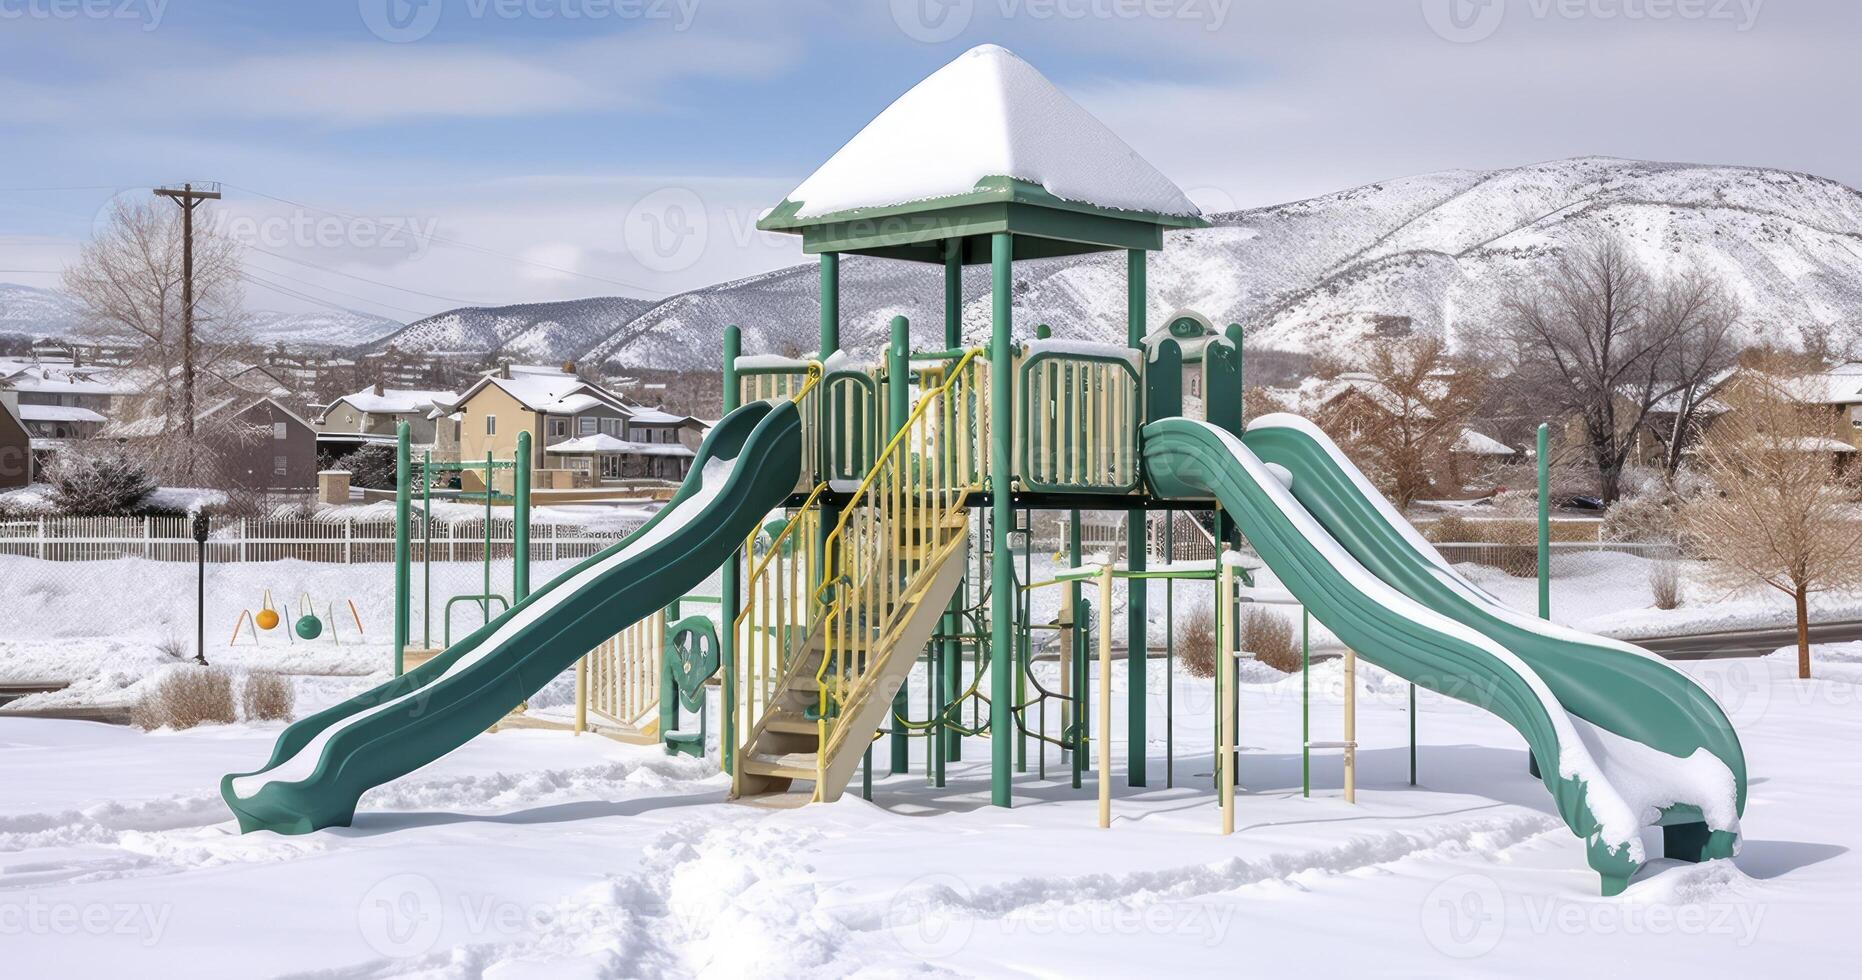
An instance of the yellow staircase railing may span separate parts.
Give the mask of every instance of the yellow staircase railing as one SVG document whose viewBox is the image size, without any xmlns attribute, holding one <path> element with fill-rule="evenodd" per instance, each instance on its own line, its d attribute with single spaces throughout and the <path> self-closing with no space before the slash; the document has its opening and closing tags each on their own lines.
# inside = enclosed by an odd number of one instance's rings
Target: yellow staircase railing
<svg viewBox="0 0 1862 980">
<path fill-rule="evenodd" d="M 773 723 L 790 733 L 812 721 L 813 751 L 784 753 L 813 759 L 780 768 L 781 775 L 799 777 L 811 767 L 816 800 L 836 793 L 828 769 L 852 738 L 863 744 L 871 737 L 874 711 L 890 702 L 898 678 L 916 651 L 897 649 L 922 620 L 914 616 L 948 559 L 968 543 L 967 497 L 985 485 L 989 426 L 988 363 L 978 348 L 952 361 L 916 365 L 920 398 L 849 498 L 825 537 L 824 487 L 817 488 L 756 561 L 745 587 L 745 606 L 734 623 L 742 668 L 735 717 L 741 744 L 733 774 L 734 789 L 743 796 L 745 762 L 756 756 L 758 740 Z"/>
</svg>

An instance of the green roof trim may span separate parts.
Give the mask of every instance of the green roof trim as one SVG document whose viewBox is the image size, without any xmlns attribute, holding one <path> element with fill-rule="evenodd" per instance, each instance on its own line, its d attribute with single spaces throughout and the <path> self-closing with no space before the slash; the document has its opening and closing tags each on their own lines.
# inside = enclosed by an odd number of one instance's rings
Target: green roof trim
<svg viewBox="0 0 1862 980">
<path fill-rule="evenodd" d="M 759 230 L 801 234 L 806 253 L 849 253 L 937 263 L 944 262 L 943 242 L 964 239 L 962 260 L 969 265 L 989 262 L 987 236 L 1000 231 L 1014 235 L 1015 259 L 1045 258 L 1116 249 L 1161 249 L 1164 229 L 1208 227 L 1200 216 L 1162 214 L 1105 207 L 1056 197 L 1037 184 L 1006 177 L 982 178 L 970 193 L 884 207 L 855 209 L 807 218 L 797 217 L 803 203 L 785 200 L 756 224 Z"/>
</svg>

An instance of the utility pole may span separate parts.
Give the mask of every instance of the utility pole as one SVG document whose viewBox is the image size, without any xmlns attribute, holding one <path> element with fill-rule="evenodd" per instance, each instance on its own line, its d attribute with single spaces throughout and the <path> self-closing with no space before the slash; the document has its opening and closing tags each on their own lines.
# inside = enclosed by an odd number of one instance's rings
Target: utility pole
<svg viewBox="0 0 1862 980">
<path fill-rule="evenodd" d="M 156 195 L 174 200 L 183 211 L 183 328 L 182 345 L 183 397 L 183 422 L 186 439 L 186 471 L 192 477 L 194 468 L 195 418 L 195 376 L 193 236 L 193 212 L 203 201 L 222 199 L 217 184 L 203 185 L 203 189 L 196 189 L 192 183 L 184 183 L 180 188 L 164 187 L 154 189 Z"/>
</svg>

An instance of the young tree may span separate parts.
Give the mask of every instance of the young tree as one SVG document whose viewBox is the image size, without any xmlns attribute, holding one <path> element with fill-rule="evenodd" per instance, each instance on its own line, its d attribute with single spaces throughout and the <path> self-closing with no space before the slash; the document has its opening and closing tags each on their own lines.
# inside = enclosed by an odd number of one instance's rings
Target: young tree
<svg viewBox="0 0 1862 980">
<path fill-rule="evenodd" d="M 1796 615 L 1799 677 L 1809 678 L 1808 601 L 1812 594 L 1862 584 L 1862 517 L 1855 508 L 1856 481 L 1831 460 L 1848 443 L 1840 438 L 1836 414 L 1805 403 L 1795 396 L 1787 375 L 1749 367 L 1721 397 L 1730 408 L 1703 439 L 1698 466 L 1712 489 L 1684 505 L 1684 522 L 1693 546 L 1718 567 L 1731 584 L 1763 584 L 1792 597 Z"/>
<path fill-rule="evenodd" d="M 1723 370 L 1733 359 L 1732 333 L 1741 311 L 1722 286 L 1700 272 L 1658 277 L 1642 266 L 1617 237 L 1601 236 L 1568 247 L 1550 278 L 1515 289 L 1503 302 L 1502 324 L 1515 349 L 1518 376 L 1543 400 L 1547 413 L 1569 413 L 1581 417 L 1599 475 L 1600 495 L 1611 502 L 1620 496 L 1622 471 L 1651 412 L 1663 400 L 1684 392 L 1699 394 L 1709 378 Z M 1700 399 L 1694 397 L 1681 417 L 1681 424 L 1691 429 Z"/>
<path fill-rule="evenodd" d="M 236 242 L 209 229 L 196 228 L 194 235 L 194 338 L 184 337 L 183 278 L 183 223 L 178 209 L 154 198 L 143 201 L 120 199 L 112 206 L 107 226 L 81 249 L 78 261 L 64 271 L 64 285 L 81 309 L 88 332 L 100 338 L 141 340 L 140 365 L 150 370 L 155 380 L 148 394 L 152 414 L 160 417 L 184 477 L 191 477 L 198 449 L 194 430 L 198 405 L 195 390 L 201 370 L 224 358 L 241 339 L 243 328 L 241 271 Z"/>
</svg>

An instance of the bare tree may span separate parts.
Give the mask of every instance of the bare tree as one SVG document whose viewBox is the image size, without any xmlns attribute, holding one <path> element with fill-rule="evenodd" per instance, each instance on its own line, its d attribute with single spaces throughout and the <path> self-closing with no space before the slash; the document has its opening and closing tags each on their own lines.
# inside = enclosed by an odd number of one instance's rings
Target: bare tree
<svg viewBox="0 0 1862 980">
<path fill-rule="evenodd" d="M 1731 334 L 1740 314 L 1737 306 L 1717 283 L 1698 273 L 1663 278 L 1651 275 L 1616 237 L 1600 236 L 1567 248 L 1550 279 L 1514 290 L 1503 302 L 1503 325 L 1515 348 L 1519 377 L 1549 402 L 1545 408 L 1581 418 L 1599 476 L 1601 497 L 1613 501 L 1620 496 L 1622 471 L 1649 416 L 1659 402 L 1684 391 L 1699 393 L 1706 380 L 1723 369 L 1733 358 Z M 1683 422 L 1690 427 L 1699 406 L 1696 397 Z"/>
<path fill-rule="evenodd" d="M 1730 409 L 1703 440 L 1699 467 L 1713 489 L 1685 505 L 1684 519 L 1692 544 L 1717 567 L 1731 585 L 1763 584 L 1791 596 L 1796 616 L 1799 677 L 1809 677 L 1808 600 L 1815 593 L 1862 585 L 1862 521 L 1854 502 L 1857 483 L 1838 463 L 1848 442 L 1840 438 L 1837 414 L 1796 398 L 1787 374 L 1748 367 L 1722 397 Z"/>
<path fill-rule="evenodd" d="M 236 241 L 206 229 L 196 229 L 194 247 L 195 339 L 190 346 L 183 335 L 183 230 L 179 213 L 164 202 L 119 200 L 113 206 L 107 227 L 82 248 L 78 261 L 64 271 L 64 285 L 81 308 L 88 333 L 103 339 L 135 338 L 141 342 L 140 365 L 153 373 L 147 414 L 159 416 L 179 451 L 184 475 L 191 476 L 198 442 L 194 431 L 197 400 L 195 386 L 201 371 L 229 355 L 243 338 L 241 272 Z"/>
<path fill-rule="evenodd" d="M 1400 509 L 1408 507 L 1435 487 L 1437 478 L 1455 473 L 1453 449 L 1480 402 L 1481 375 L 1452 355 L 1443 340 L 1432 336 L 1373 342 L 1364 359 L 1363 381 L 1334 397 L 1314 412 L 1320 422 Z"/>
<path fill-rule="evenodd" d="M 1657 359 L 1653 389 L 1668 389 L 1654 400 L 1672 414 L 1664 435 L 1663 475 L 1672 485 L 1686 451 L 1698 440 L 1704 407 L 1716 385 L 1724 380 L 1737 356 L 1734 334 L 1742 316 L 1739 305 L 1719 282 L 1696 271 L 1677 276 L 1661 284 L 1654 297 L 1650 313 L 1655 331 L 1670 338 Z"/>
</svg>

